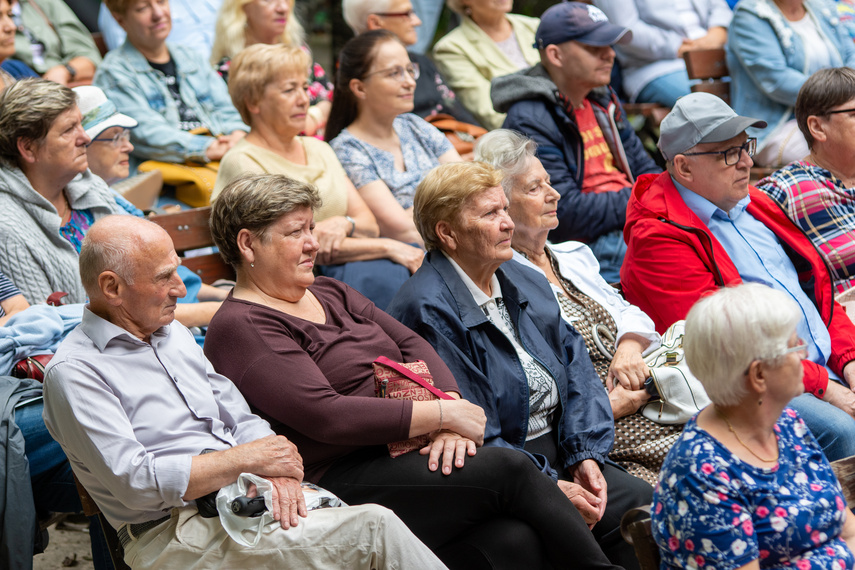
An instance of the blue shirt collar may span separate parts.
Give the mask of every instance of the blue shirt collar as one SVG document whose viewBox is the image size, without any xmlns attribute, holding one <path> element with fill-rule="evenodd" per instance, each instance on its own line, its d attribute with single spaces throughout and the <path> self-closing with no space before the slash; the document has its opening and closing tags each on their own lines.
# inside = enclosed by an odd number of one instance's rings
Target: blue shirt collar
<svg viewBox="0 0 855 570">
<path fill-rule="evenodd" d="M 734 220 L 744 212 L 750 202 L 750 195 L 748 195 L 737 203 L 738 204 L 727 213 L 714 204 L 702 196 L 684 186 L 671 177 L 673 183 L 678 192 L 685 203 L 698 217 L 708 227 L 714 214 L 717 218 Z"/>
</svg>

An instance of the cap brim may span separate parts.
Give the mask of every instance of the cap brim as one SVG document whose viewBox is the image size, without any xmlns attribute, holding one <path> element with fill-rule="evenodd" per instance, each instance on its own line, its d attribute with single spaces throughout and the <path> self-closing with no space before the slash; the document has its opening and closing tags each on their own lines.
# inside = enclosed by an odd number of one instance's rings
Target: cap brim
<svg viewBox="0 0 855 570">
<path fill-rule="evenodd" d="M 125 128 L 133 128 L 137 127 L 139 123 L 134 119 L 126 115 L 120 113 L 116 113 L 105 120 L 85 130 L 87 135 L 91 138 L 94 139 L 107 129 L 117 126 Z"/>
<path fill-rule="evenodd" d="M 581 37 L 574 38 L 574 40 L 584 44 L 599 47 L 610 46 L 631 41 L 632 37 L 632 33 L 629 29 L 614 25 L 604 21 L 601 26 Z"/>
<path fill-rule="evenodd" d="M 725 141 L 735 137 L 751 127 L 760 128 L 765 128 L 768 124 L 764 121 L 753 118 L 741 116 L 734 116 L 721 124 L 701 139 L 698 143 L 713 143 Z"/>
</svg>

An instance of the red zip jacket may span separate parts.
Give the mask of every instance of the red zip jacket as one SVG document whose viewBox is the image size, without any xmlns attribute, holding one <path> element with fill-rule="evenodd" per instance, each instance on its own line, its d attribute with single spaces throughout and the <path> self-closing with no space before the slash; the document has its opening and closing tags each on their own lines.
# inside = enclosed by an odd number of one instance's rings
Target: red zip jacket
<svg viewBox="0 0 855 570">
<path fill-rule="evenodd" d="M 681 198 L 668 173 L 657 175 L 642 175 L 636 180 L 627 208 L 627 222 L 623 233 L 628 249 L 621 271 L 621 282 L 626 299 L 646 312 L 653 320 L 660 334 L 676 320 L 684 319 L 692 306 L 705 292 L 742 282 L 737 269 L 725 250 L 704 224 L 689 208 Z M 746 211 L 763 223 L 778 236 L 798 272 L 800 281 L 817 308 L 830 333 L 832 353 L 827 365 L 842 378 L 842 368 L 855 357 L 855 327 L 835 298 L 829 270 L 812 243 L 773 201 L 756 188 L 748 187 L 752 199 Z M 825 368 L 809 361 L 804 361 L 804 389 L 821 398 L 827 386 L 828 374 Z"/>
</svg>

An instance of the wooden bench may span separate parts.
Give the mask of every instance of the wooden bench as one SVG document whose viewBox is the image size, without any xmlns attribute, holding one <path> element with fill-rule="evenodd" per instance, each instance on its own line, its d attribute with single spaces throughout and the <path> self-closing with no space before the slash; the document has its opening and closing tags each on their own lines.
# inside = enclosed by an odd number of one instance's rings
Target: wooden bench
<svg viewBox="0 0 855 570">
<path fill-rule="evenodd" d="M 212 253 L 196 256 L 185 256 L 186 252 L 193 250 L 214 246 L 209 224 L 211 208 L 205 207 L 183 211 L 179 213 L 156 215 L 149 219 L 164 228 L 173 240 L 175 250 L 182 259 L 182 264 L 201 277 L 203 282 L 209 284 L 219 279 L 235 279 L 235 274 L 231 267 L 223 261 L 219 253 Z"/>
<path fill-rule="evenodd" d="M 625 540 L 633 546 L 640 565 L 641 570 L 658 570 L 660 566 L 660 555 L 652 534 L 650 514 L 650 505 L 628 512 L 621 521 L 621 532 Z M 841 486 L 847 505 L 850 509 L 855 508 L 855 455 L 831 463 L 832 468 Z"/>
<path fill-rule="evenodd" d="M 692 92 L 703 92 L 715 95 L 730 104 L 730 88 L 729 73 L 726 61 L 726 51 L 722 48 L 717 49 L 688 51 L 683 54 L 689 79 L 699 81 L 691 87 Z"/>
</svg>

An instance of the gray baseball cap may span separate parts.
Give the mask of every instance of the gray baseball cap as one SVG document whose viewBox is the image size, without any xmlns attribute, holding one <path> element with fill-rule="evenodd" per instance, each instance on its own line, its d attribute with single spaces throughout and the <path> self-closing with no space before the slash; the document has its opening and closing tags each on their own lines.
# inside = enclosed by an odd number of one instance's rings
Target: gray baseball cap
<svg viewBox="0 0 855 570">
<path fill-rule="evenodd" d="M 765 128 L 768 124 L 762 120 L 738 115 L 730 106 L 717 96 L 707 93 L 698 92 L 686 95 L 678 99 L 674 107 L 662 121 L 660 127 L 660 137 L 657 145 L 666 160 L 672 160 L 676 155 L 684 152 L 698 144 L 726 141 L 738 135 L 750 127 Z"/>
</svg>

